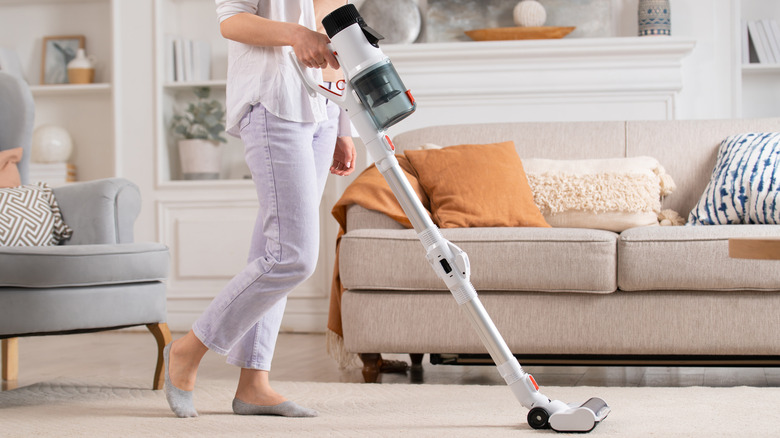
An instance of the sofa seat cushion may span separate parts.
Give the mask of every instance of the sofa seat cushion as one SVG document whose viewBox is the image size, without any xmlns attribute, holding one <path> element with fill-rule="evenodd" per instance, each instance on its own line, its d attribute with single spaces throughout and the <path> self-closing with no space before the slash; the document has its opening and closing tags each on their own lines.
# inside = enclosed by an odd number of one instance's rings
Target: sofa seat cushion
<svg viewBox="0 0 780 438">
<path fill-rule="evenodd" d="M 735 237 L 775 237 L 780 234 L 780 225 L 715 225 L 710 226 L 656 227 L 641 227 L 629 229 L 621 233 L 618 242 L 618 287 L 624 291 L 670 290 L 704 291 L 711 290 L 733 291 L 738 290 L 780 290 L 780 262 L 760 260 L 731 259 L 728 252 L 728 239 Z"/>
<path fill-rule="evenodd" d="M 168 249 L 165 245 L 157 243 L 131 243 L 127 244 L 74 245 L 41 247 L 0 247 L 0 287 L 46 288 L 55 287 L 106 285 L 139 282 L 159 281 L 167 278 L 169 261 Z"/>
<path fill-rule="evenodd" d="M 462 249 L 469 255 L 471 267 L 471 282 L 477 290 L 610 293 L 617 289 L 616 234 L 608 231 L 587 229 L 510 227 L 512 228 L 458 228 L 442 230 L 443 236 Z M 446 286 L 434 273 L 425 257 L 425 251 L 419 241 L 414 230 L 358 229 L 342 235 L 339 256 L 340 277 L 344 287 L 350 289 L 446 291 Z"/>
</svg>

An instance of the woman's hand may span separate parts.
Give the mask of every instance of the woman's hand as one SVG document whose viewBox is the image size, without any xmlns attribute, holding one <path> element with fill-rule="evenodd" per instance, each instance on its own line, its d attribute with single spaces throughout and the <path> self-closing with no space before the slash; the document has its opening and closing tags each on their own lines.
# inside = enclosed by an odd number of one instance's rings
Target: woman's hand
<svg viewBox="0 0 780 438">
<path fill-rule="evenodd" d="M 341 176 L 346 176 L 352 173 L 355 167 L 354 163 L 356 156 L 355 147 L 351 137 L 337 137 L 335 151 L 334 149 L 333 162 L 330 171 L 333 174 Z"/>
<path fill-rule="evenodd" d="M 330 42 L 329 38 L 325 35 L 311 30 L 303 26 L 299 26 L 293 39 L 292 46 L 296 56 L 304 66 L 311 68 L 325 68 L 330 66 L 335 69 L 339 69 L 339 64 L 332 52 L 327 46 Z"/>
</svg>

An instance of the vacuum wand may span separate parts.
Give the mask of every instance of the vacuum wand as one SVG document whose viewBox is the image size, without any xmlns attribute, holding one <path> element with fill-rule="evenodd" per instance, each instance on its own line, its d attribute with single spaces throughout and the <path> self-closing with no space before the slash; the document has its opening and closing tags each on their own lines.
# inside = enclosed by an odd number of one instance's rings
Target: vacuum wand
<svg viewBox="0 0 780 438">
<path fill-rule="evenodd" d="M 290 54 L 307 89 L 312 96 L 321 95 L 345 109 L 377 168 L 381 172 L 411 223 L 426 252 L 426 258 L 436 273 L 443 281 L 472 324 L 505 381 L 519 402 L 529 410 L 527 421 L 534 429 L 551 428 L 559 432 L 588 432 L 609 414 L 610 408 L 601 398 L 592 398 L 580 405 L 571 405 L 543 396 L 534 378 L 523 370 L 489 316 L 470 281 L 470 264 L 467 254 L 444 237 L 428 215 L 395 158 L 395 148 L 385 130 L 413 113 L 417 107 L 410 91 L 406 89 L 389 59 L 379 48 L 378 43 L 383 37 L 364 22 L 354 5 L 348 3 L 328 15 L 321 21 L 331 41 L 331 49 L 341 65 L 345 78 L 335 85 L 342 93 L 337 93 L 315 82 L 304 70 L 292 51 Z"/>
</svg>

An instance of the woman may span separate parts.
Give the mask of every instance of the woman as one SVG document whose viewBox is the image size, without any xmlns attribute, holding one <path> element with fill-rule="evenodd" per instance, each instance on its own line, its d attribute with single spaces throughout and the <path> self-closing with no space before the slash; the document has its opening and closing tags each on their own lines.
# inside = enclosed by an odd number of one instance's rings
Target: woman
<svg viewBox="0 0 780 438">
<path fill-rule="evenodd" d="M 171 408 L 178 417 L 197 416 L 192 397 L 198 365 L 208 349 L 227 356 L 227 362 L 242 367 L 232 409 L 237 414 L 299 416 L 316 416 L 316 412 L 289 401 L 270 387 L 268 374 L 287 296 L 291 290 L 311 276 L 316 264 L 319 247 L 319 205 L 329 168 L 331 173 L 344 176 L 354 171 L 355 150 L 350 136 L 348 119 L 335 104 L 308 95 L 288 53 L 292 51 L 317 82 L 322 80 L 321 68 L 339 68 L 338 62 L 327 46 L 329 39 L 316 31 L 314 4 L 309 0 L 259 0 L 250 1 L 216 0 L 221 33 L 229 40 L 227 94 L 227 132 L 243 140 L 246 158 L 256 186 L 260 208 L 250 247 L 249 262 L 216 297 L 186 335 L 168 345 L 164 352 L 166 372 L 165 393 Z M 344 3 L 324 0 L 317 6 L 333 8 Z"/>
</svg>

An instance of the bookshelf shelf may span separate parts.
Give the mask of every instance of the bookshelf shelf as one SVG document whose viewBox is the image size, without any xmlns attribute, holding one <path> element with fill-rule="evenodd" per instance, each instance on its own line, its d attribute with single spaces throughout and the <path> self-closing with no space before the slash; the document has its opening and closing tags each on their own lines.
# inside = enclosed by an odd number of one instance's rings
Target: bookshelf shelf
<svg viewBox="0 0 780 438">
<path fill-rule="evenodd" d="M 780 63 L 766 64 L 754 63 L 749 64 L 745 64 L 742 66 L 743 74 L 765 74 L 780 73 Z"/>
</svg>

